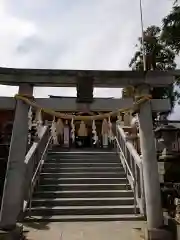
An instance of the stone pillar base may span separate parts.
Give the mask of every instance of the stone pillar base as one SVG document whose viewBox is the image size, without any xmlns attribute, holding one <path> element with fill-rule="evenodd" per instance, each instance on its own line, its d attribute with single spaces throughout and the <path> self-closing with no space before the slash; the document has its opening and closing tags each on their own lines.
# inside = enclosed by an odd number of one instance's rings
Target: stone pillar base
<svg viewBox="0 0 180 240">
<path fill-rule="evenodd" d="M 18 225 L 12 230 L 0 230 L 0 239 L 5 240 L 19 240 L 23 239 L 23 227 L 22 225 Z"/>
<path fill-rule="evenodd" d="M 152 230 L 146 229 L 145 232 L 145 240 L 173 240 L 173 236 L 171 232 L 165 229 L 150 229 Z"/>
</svg>

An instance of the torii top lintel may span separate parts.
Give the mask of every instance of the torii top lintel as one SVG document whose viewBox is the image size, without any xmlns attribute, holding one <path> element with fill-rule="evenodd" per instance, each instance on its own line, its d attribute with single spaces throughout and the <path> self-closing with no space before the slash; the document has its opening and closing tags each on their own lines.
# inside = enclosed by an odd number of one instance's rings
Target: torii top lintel
<svg viewBox="0 0 180 240">
<path fill-rule="evenodd" d="M 127 71 L 105 70 L 60 70 L 52 69 L 54 70 L 42 69 L 28 69 L 6 68 L 0 68 L 0 84 L 12 85 L 16 86 L 22 83 L 27 83 L 31 84 L 35 86 L 49 86 L 72 87 L 76 87 L 77 78 L 82 77 L 80 76 L 86 77 L 84 76 L 92 77 L 94 81 L 93 82 L 94 87 L 99 87 L 118 88 L 130 85 L 135 86 L 141 84 L 148 84 L 152 86 L 166 86 L 170 84 L 174 81 L 175 76 L 180 76 L 180 70 L 170 71 L 150 71 L 146 72 L 142 71 Z"/>
</svg>

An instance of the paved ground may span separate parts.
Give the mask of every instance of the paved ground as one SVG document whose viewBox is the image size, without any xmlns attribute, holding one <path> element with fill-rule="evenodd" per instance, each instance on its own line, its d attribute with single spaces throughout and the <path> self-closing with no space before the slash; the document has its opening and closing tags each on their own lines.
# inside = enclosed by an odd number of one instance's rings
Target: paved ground
<svg viewBox="0 0 180 240">
<path fill-rule="evenodd" d="M 26 234 L 27 236 L 27 240 L 84 240 L 122 240 L 143 240 L 141 228 L 144 229 L 145 223 L 135 221 L 137 222 L 93 222 L 85 223 L 87 222 L 79 223 L 56 223 L 44 224 L 36 223 L 38 224 L 32 223 L 26 224 L 25 229 L 30 231 Z"/>
</svg>

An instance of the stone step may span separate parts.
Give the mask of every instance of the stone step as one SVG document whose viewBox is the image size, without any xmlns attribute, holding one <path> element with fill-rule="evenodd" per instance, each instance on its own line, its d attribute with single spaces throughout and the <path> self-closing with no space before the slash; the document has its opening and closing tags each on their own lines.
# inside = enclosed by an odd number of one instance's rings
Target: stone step
<svg viewBox="0 0 180 240">
<path fill-rule="evenodd" d="M 97 159 L 95 158 L 89 158 L 91 159 L 83 158 L 64 158 L 58 157 L 60 158 L 47 158 L 46 163 L 119 163 L 120 165 L 120 160 L 117 158 L 111 158 L 113 159 L 105 158 L 100 158 L 102 159 L 98 158 Z"/>
<path fill-rule="evenodd" d="M 133 205 L 134 203 L 134 199 L 133 197 L 129 197 L 125 198 L 121 197 L 123 198 L 67 198 L 43 199 L 33 199 L 32 203 L 32 207 L 44 206 L 48 207 L 61 206 L 100 206 L 105 205 L 103 206 L 110 205 Z"/>
<path fill-rule="evenodd" d="M 64 206 L 48 207 L 42 206 L 37 207 L 33 207 L 31 208 L 31 212 L 32 216 L 35 215 L 47 216 L 58 215 L 96 215 L 101 214 L 99 215 L 116 214 L 135 214 L 135 209 L 133 205 L 120 205 L 112 206 L 108 205 L 110 206 Z M 138 209 L 137 212 L 138 214 Z"/>
<path fill-rule="evenodd" d="M 45 166 L 42 171 L 42 172 L 47 173 L 45 172 L 52 173 L 66 173 L 70 172 L 73 173 L 77 173 L 84 172 L 82 173 L 89 172 L 94 172 L 92 173 L 99 172 L 109 172 L 120 173 L 121 175 L 122 171 L 124 174 L 124 169 L 121 167 L 85 167 L 87 168 L 83 167 L 68 167 L 64 168 L 60 166 L 58 167 L 59 166 L 53 167 Z"/>
<path fill-rule="evenodd" d="M 140 217 L 138 208 L 135 215 L 134 198 L 133 193 L 128 182 L 122 165 L 120 160 L 116 154 L 111 152 L 91 153 L 93 152 L 78 152 L 49 152 L 40 176 L 40 181 L 38 186 L 34 193 L 32 203 L 31 213 L 34 223 L 37 216 L 37 221 L 102 221 L 139 219 Z M 28 217 L 26 221 L 32 221 Z"/>
<path fill-rule="evenodd" d="M 40 182 L 40 184 L 74 184 L 83 184 L 81 183 L 88 184 L 92 184 L 96 183 L 101 184 L 112 184 L 127 183 L 127 179 L 124 177 L 105 178 L 99 178 L 101 177 L 93 178 L 87 178 L 89 177 L 81 178 L 61 178 L 55 177 L 55 178 L 51 176 L 49 177 L 45 176 L 41 177 Z"/>
<path fill-rule="evenodd" d="M 129 184 L 96 184 L 98 183 L 94 184 L 62 184 L 56 183 L 58 184 L 53 184 L 39 185 L 38 190 L 41 191 L 50 191 L 48 190 L 55 191 L 59 191 L 74 190 L 72 191 L 79 190 L 129 190 L 131 189 Z"/>
<path fill-rule="evenodd" d="M 60 173 L 46 172 L 42 172 L 41 175 L 42 176 L 46 178 L 48 177 L 57 178 L 99 178 L 106 178 L 121 177 L 126 177 L 124 170 L 123 172 L 77 172 L 79 173 L 73 172 L 66 172 Z"/>
<path fill-rule="evenodd" d="M 67 152 L 59 151 L 53 151 L 49 150 L 48 153 L 48 155 L 55 156 L 59 155 L 64 156 L 68 156 L 72 157 L 79 156 L 86 156 L 84 157 L 93 156 L 100 157 L 105 156 L 109 156 L 114 157 L 112 156 L 117 156 L 117 153 L 114 151 L 71 151 Z"/>
<path fill-rule="evenodd" d="M 96 154 L 92 153 L 60 153 L 56 152 L 58 153 L 48 153 L 47 157 L 49 158 L 47 159 L 53 159 L 51 158 L 57 159 L 61 158 L 62 159 L 115 159 L 117 158 L 117 154 L 116 153 L 112 154 L 114 153 L 94 153 Z"/>
<path fill-rule="evenodd" d="M 98 162 L 92 163 L 86 162 L 80 163 L 70 162 L 66 163 L 56 162 L 45 162 L 44 164 L 44 168 L 49 167 L 55 168 L 54 167 L 60 168 L 58 167 L 65 168 L 74 168 L 78 167 L 76 168 L 83 167 L 85 168 L 90 167 L 95 167 L 93 168 L 97 167 L 99 168 L 104 167 L 108 167 L 106 168 L 111 167 L 109 168 L 114 167 L 120 167 L 122 166 L 121 163 L 117 162 L 118 163 L 96 163 Z"/>
<path fill-rule="evenodd" d="M 110 156 L 108 157 L 113 156 L 111 157 L 117 156 L 117 153 L 115 152 L 92 152 L 94 151 L 90 152 L 56 152 L 48 151 L 48 155 L 53 156 L 61 156 L 74 157 L 78 156 L 82 157 L 80 156 L 91 157 L 95 157 Z"/>
<path fill-rule="evenodd" d="M 39 190 L 34 193 L 34 199 L 37 198 L 59 198 L 85 198 L 83 197 L 92 198 L 96 198 L 96 197 L 100 198 L 106 197 L 104 198 L 113 197 L 133 197 L 133 193 L 132 190 L 93 190 L 85 191 L 87 190 L 71 191 L 39 191 Z"/>
<path fill-rule="evenodd" d="M 26 217 L 24 221 L 27 222 L 82 222 L 99 221 L 140 221 L 144 220 L 144 217 L 142 215 L 138 214 L 118 214 L 110 215 L 112 214 L 104 215 L 90 215 L 86 214 L 88 215 L 57 215 L 49 216 L 33 215 L 33 217 Z"/>
</svg>

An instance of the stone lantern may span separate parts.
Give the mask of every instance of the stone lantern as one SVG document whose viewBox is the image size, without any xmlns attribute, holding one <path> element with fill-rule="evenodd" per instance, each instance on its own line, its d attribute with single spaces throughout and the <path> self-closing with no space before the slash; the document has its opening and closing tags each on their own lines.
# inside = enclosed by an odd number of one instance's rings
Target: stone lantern
<svg viewBox="0 0 180 240">
<path fill-rule="evenodd" d="M 169 159 L 173 159 L 180 155 L 180 153 L 174 150 L 172 146 L 172 145 L 177 139 L 178 133 L 180 133 L 180 129 L 177 128 L 171 125 L 161 125 L 155 129 L 155 134 L 157 141 L 157 147 L 160 153 L 159 159 L 161 159 L 165 161 Z"/>
<path fill-rule="evenodd" d="M 177 128 L 171 125 L 161 125 L 155 129 L 155 134 L 157 142 L 158 160 L 158 165 L 160 181 L 161 183 L 170 182 L 180 182 L 180 164 L 179 157 L 180 159 L 180 154 L 179 150 L 173 148 L 173 143 L 176 143 L 178 138 L 177 139 L 179 132 L 180 134 L 180 129 Z"/>
</svg>

